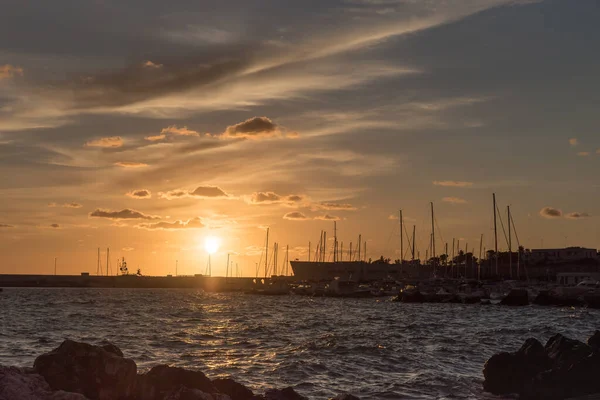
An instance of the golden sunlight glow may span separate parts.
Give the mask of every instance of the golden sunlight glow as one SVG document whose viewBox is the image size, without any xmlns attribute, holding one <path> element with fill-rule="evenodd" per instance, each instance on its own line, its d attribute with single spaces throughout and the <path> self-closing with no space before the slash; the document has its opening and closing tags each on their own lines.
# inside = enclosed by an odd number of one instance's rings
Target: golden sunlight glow
<svg viewBox="0 0 600 400">
<path fill-rule="evenodd" d="M 221 243 L 221 239 L 217 237 L 213 236 L 208 236 L 210 237 L 205 238 L 204 246 L 206 251 L 211 255 L 217 252 L 219 249 Z"/>
</svg>

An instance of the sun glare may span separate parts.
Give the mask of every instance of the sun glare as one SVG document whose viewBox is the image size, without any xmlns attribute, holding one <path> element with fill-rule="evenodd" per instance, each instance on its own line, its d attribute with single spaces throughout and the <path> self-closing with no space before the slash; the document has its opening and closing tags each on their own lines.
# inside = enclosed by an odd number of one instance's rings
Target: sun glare
<svg viewBox="0 0 600 400">
<path fill-rule="evenodd" d="M 204 246 L 206 251 L 211 255 L 217 252 L 219 249 L 221 241 L 218 237 L 211 236 L 206 238 L 205 237 L 205 241 Z"/>
</svg>

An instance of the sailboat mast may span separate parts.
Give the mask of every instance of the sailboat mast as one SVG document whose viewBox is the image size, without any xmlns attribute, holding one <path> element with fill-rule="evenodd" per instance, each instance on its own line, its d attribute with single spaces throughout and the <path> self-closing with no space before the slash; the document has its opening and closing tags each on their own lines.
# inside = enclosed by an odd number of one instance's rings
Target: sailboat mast
<svg viewBox="0 0 600 400">
<path fill-rule="evenodd" d="M 309 240 L 308 251 L 308 262 L 310 262 L 311 247 L 311 243 Z"/>
<path fill-rule="evenodd" d="M 323 242 L 323 249 L 322 256 L 323 260 L 321 261 L 325 262 L 327 259 L 326 255 L 327 251 L 327 238 L 326 231 L 324 231 Z"/>
<path fill-rule="evenodd" d="M 453 274 L 454 266 L 455 248 L 455 238 L 453 238 L 452 252 L 451 269 L 451 277 Z"/>
<path fill-rule="evenodd" d="M 400 231 L 400 263 L 403 264 L 403 254 L 404 256 L 403 247 L 403 217 L 402 210 L 399 210 Z"/>
<path fill-rule="evenodd" d="M 412 243 L 412 260 L 414 263 L 415 259 L 415 237 L 416 225 L 413 225 Z"/>
<path fill-rule="evenodd" d="M 229 272 L 229 265 L 230 257 L 230 253 L 227 253 L 227 257 L 226 274 L 226 278 L 228 278 Z"/>
<path fill-rule="evenodd" d="M 511 226 L 511 215 L 510 206 L 507 206 L 508 226 L 508 237 L 509 257 L 509 266 L 510 274 L 511 280 L 513 276 L 512 265 L 512 247 Z"/>
<path fill-rule="evenodd" d="M 478 280 L 482 279 L 481 278 L 481 269 L 482 257 L 483 239 L 483 234 L 481 234 L 480 241 L 479 259 L 478 266 Z"/>
<path fill-rule="evenodd" d="M 110 275 L 109 274 L 109 248 L 107 248 L 107 255 L 106 259 L 107 257 L 106 266 L 106 276 Z"/>
<path fill-rule="evenodd" d="M 435 259 L 436 255 L 435 246 L 435 238 L 434 219 L 434 206 L 432 201 L 431 203 L 431 215 L 432 235 L 432 257 L 434 260 L 434 267 L 435 265 Z"/>
<path fill-rule="evenodd" d="M 334 223 L 334 248 L 333 261 L 334 263 L 337 262 L 337 225 L 335 220 Z"/>
<path fill-rule="evenodd" d="M 265 251 L 265 279 L 267 278 L 268 270 L 268 252 L 269 234 L 269 228 L 267 228 L 266 238 Z"/>
<path fill-rule="evenodd" d="M 361 239 L 361 234 L 359 234 L 358 243 L 358 260 L 356 261 L 362 261 L 361 254 L 361 248 L 362 244 Z"/>
<path fill-rule="evenodd" d="M 494 232 L 495 254 L 495 272 L 497 276 L 498 274 L 498 247 L 497 226 L 497 216 L 496 197 L 494 192 L 493 195 L 493 202 L 494 224 Z"/>
<path fill-rule="evenodd" d="M 100 248 L 98 248 L 97 265 L 97 271 L 96 275 L 101 275 L 101 269 L 100 252 Z"/>
</svg>

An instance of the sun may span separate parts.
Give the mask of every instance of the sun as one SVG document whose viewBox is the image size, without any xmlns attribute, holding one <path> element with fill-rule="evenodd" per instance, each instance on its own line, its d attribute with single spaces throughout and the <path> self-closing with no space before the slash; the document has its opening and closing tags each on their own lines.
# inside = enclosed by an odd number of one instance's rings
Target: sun
<svg viewBox="0 0 600 400">
<path fill-rule="evenodd" d="M 213 236 L 208 236 L 210 237 L 206 237 L 204 243 L 204 247 L 207 252 L 208 253 L 212 255 L 218 251 L 221 243 L 221 239 L 217 237 Z"/>
</svg>

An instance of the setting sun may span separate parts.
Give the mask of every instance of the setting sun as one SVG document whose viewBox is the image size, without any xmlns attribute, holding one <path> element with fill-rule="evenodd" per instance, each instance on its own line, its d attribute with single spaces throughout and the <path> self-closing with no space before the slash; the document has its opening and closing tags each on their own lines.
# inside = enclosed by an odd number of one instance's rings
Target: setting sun
<svg viewBox="0 0 600 400">
<path fill-rule="evenodd" d="M 204 243 L 204 247 L 207 252 L 212 255 L 218 251 L 221 243 L 221 239 L 217 237 L 211 236 L 206 238 Z"/>
</svg>

